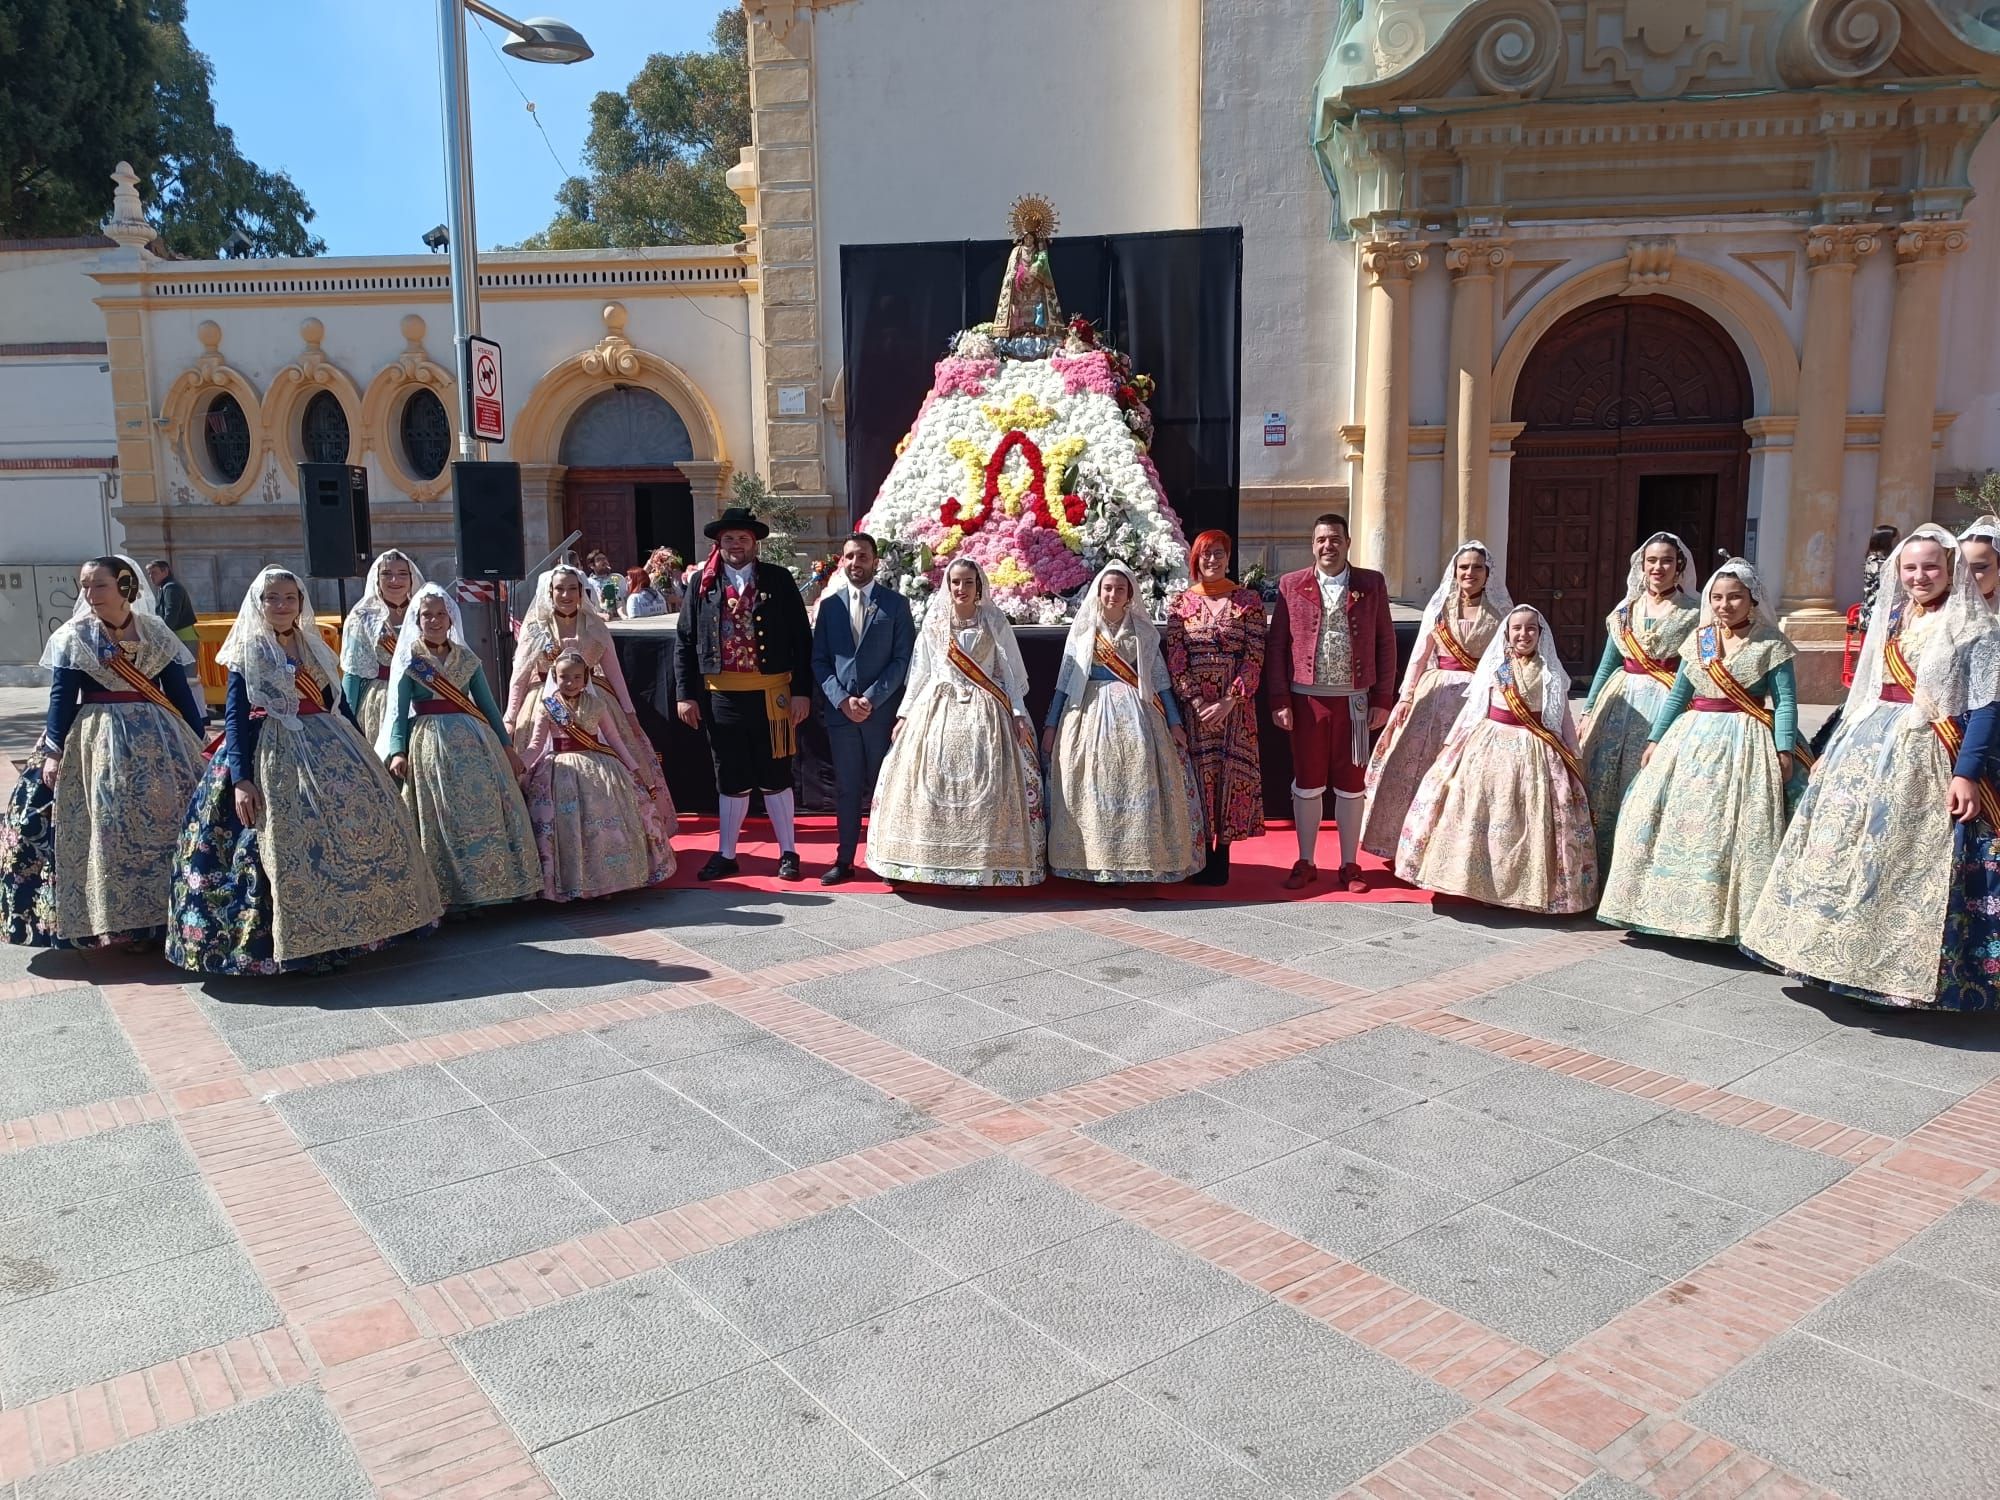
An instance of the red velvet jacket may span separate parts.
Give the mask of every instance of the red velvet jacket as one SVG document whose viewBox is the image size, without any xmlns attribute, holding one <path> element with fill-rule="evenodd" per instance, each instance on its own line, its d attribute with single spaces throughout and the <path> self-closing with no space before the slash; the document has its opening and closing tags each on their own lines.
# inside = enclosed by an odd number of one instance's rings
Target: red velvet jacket
<svg viewBox="0 0 2000 1500">
<path fill-rule="evenodd" d="M 1311 567 L 1283 575 L 1278 583 L 1279 598 L 1268 630 L 1263 688 L 1272 709 L 1289 706 L 1292 682 L 1312 683 L 1322 614 L 1322 598 L 1315 570 Z M 1355 691 L 1366 691 L 1370 708 L 1390 709 L 1394 704 L 1398 686 L 1397 646 L 1386 583 L 1382 574 L 1350 565 L 1345 609 L 1351 636 Z"/>
</svg>

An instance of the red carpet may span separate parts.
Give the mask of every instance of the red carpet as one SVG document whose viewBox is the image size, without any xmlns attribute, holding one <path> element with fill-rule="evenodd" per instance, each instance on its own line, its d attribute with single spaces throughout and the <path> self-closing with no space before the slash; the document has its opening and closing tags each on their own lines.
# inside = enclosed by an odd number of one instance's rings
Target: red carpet
<svg viewBox="0 0 2000 1500">
<path fill-rule="evenodd" d="M 1281 886 L 1298 854 L 1291 823 L 1274 823 L 1262 838 L 1232 845 L 1231 879 L 1227 886 L 1212 887 L 1179 883 L 1115 887 L 1122 895 L 1149 894 L 1163 900 L 1198 900 L 1224 902 L 1334 900 L 1354 902 L 1429 903 L 1432 894 L 1398 882 L 1380 860 L 1364 854 L 1361 867 L 1371 889 L 1355 895 L 1332 889 L 1333 869 L 1322 864 L 1320 881 L 1300 892 L 1285 891 Z M 819 876 L 831 864 L 836 846 L 836 822 L 831 816 L 809 815 L 798 819 L 798 847 L 805 878 L 795 883 L 781 881 L 774 875 L 778 853 L 768 822 L 756 817 L 747 822 L 739 847 L 740 876 L 708 883 L 715 887 L 777 892 L 817 888 Z M 669 888 L 701 886 L 694 876 L 716 847 L 718 823 L 713 816 L 682 815 L 675 843 L 679 866 Z M 981 894 L 995 898 L 1053 892 L 1083 897 L 1109 888 L 1053 878 L 1034 888 L 982 888 Z M 893 888 L 858 864 L 856 876 L 837 889 L 857 893 L 887 893 Z M 1321 834 L 1322 852 L 1337 850 L 1335 831 L 1329 825 Z M 958 888 L 908 887 L 932 893 Z"/>
</svg>

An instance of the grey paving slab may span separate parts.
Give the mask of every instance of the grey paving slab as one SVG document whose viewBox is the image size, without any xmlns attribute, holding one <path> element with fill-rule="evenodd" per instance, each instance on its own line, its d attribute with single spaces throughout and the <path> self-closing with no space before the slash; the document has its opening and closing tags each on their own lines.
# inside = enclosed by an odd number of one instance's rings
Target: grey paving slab
<svg viewBox="0 0 2000 1500">
<path fill-rule="evenodd" d="M 1765 1222 L 1766 1214 L 1727 1200 L 1706 1195 L 1593 1155 L 1585 1155 L 1496 1196 L 1493 1205 L 1614 1256 L 1645 1267 L 1668 1279 L 1682 1277 Z"/>
<path fill-rule="evenodd" d="M 1294 1494 L 1324 1496 L 1336 1493 L 1462 1414 L 1467 1403 L 1434 1383 L 1288 1307 L 1272 1305 L 1129 1375 L 1125 1383 L 1204 1437 Z"/>
<path fill-rule="evenodd" d="M 2000 1076 L 2000 1038 L 1986 1017 L 1925 1014 L 1908 1020 L 1894 1014 L 1836 1026 L 1804 1049 L 1806 1054 L 1903 1081 L 1962 1094 L 1967 1093 Z"/>
<path fill-rule="evenodd" d="M 1505 1063 L 1500 1069 L 1441 1096 L 1445 1102 L 1484 1119 L 1588 1148 L 1626 1132 L 1664 1112 L 1663 1107 L 1643 1099 L 1525 1064 Z"/>
<path fill-rule="evenodd" d="M 1205 1186 L 1316 1143 L 1317 1138 L 1208 1093 L 1195 1092 L 1157 1101 L 1087 1127 L 1085 1133 L 1109 1146 L 1194 1185 Z"/>
<path fill-rule="evenodd" d="M 1634 967 L 1652 975 L 1661 981 L 1679 980 L 1721 983 L 1743 975 L 1765 976 L 1769 973 L 1754 961 L 1721 945 L 1652 938 L 1644 935 L 1627 933 L 1621 941 L 1596 955 L 1602 961 Z"/>
<path fill-rule="evenodd" d="M 466 1334 L 453 1346 L 516 1433 L 532 1449 L 544 1447 L 762 1361 L 760 1352 L 665 1270 L 617 1283 Z"/>
<path fill-rule="evenodd" d="M 1117 1216 L 1005 1157 L 991 1157 L 894 1190 L 861 1206 L 862 1213 L 961 1276 L 975 1276 L 1118 1221 Z"/>
<path fill-rule="evenodd" d="M 36 1066 L 61 1060 L 78 1033 L 116 1024 L 99 988 L 89 985 L 18 997 L 0 1007 L 0 1055 Z"/>
<path fill-rule="evenodd" d="M 303 1145 L 312 1146 L 466 1110 L 479 1100 L 440 1066 L 425 1065 L 279 1094 L 273 1104 Z"/>
<path fill-rule="evenodd" d="M 1835 1029 L 1836 1024 L 1818 1009 L 1771 991 L 1766 986 L 1739 983 L 1759 976 L 1732 976 L 1729 980 L 1660 1008 L 1656 1013 L 1662 1019 L 1698 1029 L 1715 1032 L 1784 1052 L 1805 1046 Z"/>
<path fill-rule="evenodd" d="M 1322 1002 L 1254 981 L 1239 979 L 1228 979 L 1165 998 L 1161 1003 L 1232 1032 L 1255 1030 L 1322 1008 Z"/>
<path fill-rule="evenodd" d="M 1365 1266 L 1545 1353 L 1556 1353 L 1660 1286 L 1661 1277 L 1481 1204 L 1364 1257 Z"/>
<path fill-rule="evenodd" d="M 553 1162 L 585 1195 L 623 1223 L 784 1174 L 788 1165 L 724 1122 L 676 1097 L 652 1130 L 556 1157 Z"/>
<path fill-rule="evenodd" d="M 496 1102 L 491 1111 L 542 1154 L 552 1156 L 658 1128 L 677 1096 L 668 1086 L 644 1071 L 631 1071 Z"/>
<path fill-rule="evenodd" d="M 1993 1475 L 2000 1472 L 2000 1413 L 1799 1332 L 1788 1332 L 1687 1407 L 1688 1420 L 1852 1500 L 1974 1500 L 1991 1495 Z"/>
<path fill-rule="evenodd" d="M 1975 1200 L 1960 1206 L 1907 1244 L 1898 1253 L 1899 1259 L 1964 1280 L 1991 1292 L 2000 1292 L 2000 1204 Z"/>
<path fill-rule="evenodd" d="M 192 1175 L 197 1170 L 171 1122 L 146 1123 L 0 1156 L 0 1219 L 30 1217 L 144 1184 Z"/>
<path fill-rule="evenodd" d="M 357 1214 L 400 1273 L 413 1283 L 429 1283 L 551 1245 L 609 1225 L 612 1220 L 548 1163 L 530 1162 L 425 1191 L 357 1208 Z"/>
<path fill-rule="evenodd" d="M 476 1105 L 454 1114 L 416 1121 L 363 1136 L 350 1136 L 309 1150 L 314 1162 L 349 1203 L 359 1207 L 427 1191 L 534 1160 L 538 1152 L 490 1110 Z"/>
<path fill-rule="evenodd" d="M 720 1111 L 731 1124 L 793 1167 L 826 1161 L 935 1127 L 936 1122 L 914 1106 L 884 1094 L 858 1078 L 847 1077 L 810 1087 L 796 1094 L 756 1106 Z"/>
<path fill-rule="evenodd" d="M 1836 1182 L 1851 1169 L 1847 1163 L 1821 1153 L 1795 1147 L 1685 1114 L 1665 1113 L 1597 1146 L 1598 1154 L 1706 1194 L 1726 1198 L 1772 1215 L 1782 1212 Z"/>
<path fill-rule="evenodd" d="M 1181 1500 L 1278 1500 L 1281 1492 L 1140 1398 L 1117 1386 L 1105 1386 L 1018 1427 L 918 1477 L 912 1484 L 928 1500 Z"/>
<path fill-rule="evenodd" d="M 1081 977 L 1073 970 L 1048 970 L 1031 973 L 1021 978 L 968 988 L 962 992 L 968 997 L 1029 1022 L 1044 1024 L 1124 1002 L 1132 996 Z M 1104 962 L 1122 962 L 1121 955 Z"/>
<path fill-rule="evenodd" d="M 313 1387 L 297 1387 L 145 1436 L 112 1450 L 85 1457 L 21 1482 L 20 1500 L 231 1500 L 241 1496 L 262 1500 L 369 1500 L 376 1493 L 323 1397 Z"/>
<path fill-rule="evenodd" d="M 258 1070 L 339 1055 L 346 1052 L 396 1044 L 408 1038 L 371 1010 L 345 1010 L 226 1034 L 224 1038 L 245 1069 Z"/>
<path fill-rule="evenodd" d="M 738 1242 L 676 1265 L 677 1274 L 769 1353 L 782 1353 L 941 1289 L 955 1279 L 949 1272 L 851 1210 L 840 1210 Z"/>
<path fill-rule="evenodd" d="M 87 987 L 24 997 L 6 1002 L 0 1012 L 9 1012 L 0 1026 L 0 1118 L 23 1117 L 148 1091 L 151 1084 L 97 989 Z"/>
<path fill-rule="evenodd" d="M 546 1014 L 546 1009 L 527 993 L 482 994 L 468 998 L 395 1006 L 379 1006 L 375 1013 L 406 1038 L 419 1039 Z"/>
<path fill-rule="evenodd" d="M 1136 912 L 1135 920 L 1160 931 L 1253 958 L 1280 963 L 1342 944 L 1346 939 L 1327 932 L 1271 921 L 1243 910 L 1203 902 L 1195 907 Z"/>
<path fill-rule="evenodd" d="M 1352 1259 L 1402 1239 L 1467 1207 L 1467 1198 L 1331 1144 L 1321 1144 L 1209 1186 L 1213 1195 L 1337 1255 Z"/>
<path fill-rule="evenodd" d="M 1653 1500 L 1649 1492 L 1624 1482 L 1609 1474 L 1600 1472 L 1584 1482 L 1579 1488 L 1570 1492 L 1569 1500 Z"/>
<path fill-rule="evenodd" d="M 1002 1011 L 954 993 L 938 992 L 908 1003 L 871 1012 L 858 1023 L 877 1036 L 928 1058 L 950 1049 L 1022 1029 L 1033 1023 L 1020 1015 Z"/>
<path fill-rule="evenodd" d="M 1338 947 L 1307 954 L 1286 963 L 1284 967 L 1366 991 L 1386 990 L 1427 977 L 1436 972 L 1439 965 L 1408 949 L 1386 950 L 1372 943 L 1347 943 Z"/>
<path fill-rule="evenodd" d="M 1048 1024 L 1049 1029 L 1133 1063 L 1155 1060 L 1227 1038 L 1231 1033 L 1188 1015 L 1151 1002 L 1133 1001 Z"/>
<path fill-rule="evenodd" d="M 1747 1074 L 1785 1056 L 1779 1049 L 1673 1023 L 1656 1015 L 1628 1016 L 1590 1034 L 1584 1049 L 1600 1056 L 1684 1078 L 1713 1087 L 1732 1087 Z"/>
<path fill-rule="evenodd" d="M 968 1285 L 948 1289 L 869 1320 L 785 1356 L 780 1362 L 804 1387 L 896 1467 L 909 1474 L 945 1460 L 1102 1383 L 1105 1377 Z"/>
<path fill-rule="evenodd" d="M 466 1056 L 445 1064 L 446 1071 L 482 1100 L 490 1102 L 512 1099 L 630 1070 L 634 1065 L 595 1036 L 575 1032 Z"/>
<path fill-rule="evenodd" d="M 766 1034 L 760 1028 L 717 1005 L 705 1004 L 596 1029 L 592 1035 L 632 1062 L 647 1067 L 698 1056 L 758 1039 Z"/>
<path fill-rule="evenodd" d="M 0 1406 L 16 1406 L 131 1370 L 138 1369 L 277 1325 L 280 1314 L 246 1259 L 233 1245 L 219 1245 L 177 1259 L 102 1278 L 0 1308 Z"/>
<path fill-rule="evenodd" d="M 1162 999 L 1194 990 L 1212 982 L 1216 976 L 1213 970 L 1148 950 L 1135 948 L 1106 958 L 1078 963 L 1069 972 L 1137 999 Z"/>
<path fill-rule="evenodd" d="M 1437 916 L 1429 922 L 1399 926 L 1364 941 L 1363 946 L 1389 956 L 1414 955 L 1423 959 L 1431 970 L 1456 968 L 1510 952 L 1521 938 L 1540 938 L 1548 928 L 1542 919 L 1530 918 L 1523 924 L 1520 914 L 1503 912 L 1493 908 L 1481 908 L 1456 917 Z"/>
<path fill-rule="evenodd" d="M 212 1026 L 225 1037 L 282 1024 L 371 1008 L 370 1000 L 354 988 L 346 974 L 323 976 L 286 976 L 276 994 L 268 982 L 260 979 L 224 979 L 186 985 Z"/>
<path fill-rule="evenodd" d="M 231 1231 L 199 1178 L 180 1177 L 161 1182 L 143 1184 L 51 1212 L 0 1221 L 0 1306 L 178 1258 L 231 1240 Z"/>
<path fill-rule="evenodd" d="M 1025 1099 L 1100 1077 L 1125 1067 L 1124 1061 L 1039 1026 L 939 1051 L 933 1060 L 971 1081 L 1010 1099 Z"/>
<path fill-rule="evenodd" d="M 1060 967 L 1105 959 L 1128 950 L 1132 945 L 1127 940 L 1098 933 L 1080 926 L 1066 926 L 1037 932 L 1027 936 L 996 940 L 995 946 L 1043 964 Z"/>
<path fill-rule="evenodd" d="M 1892 1260 L 1868 1272 L 1802 1322 L 1803 1331 L 1991 1407 L 2000 1408 L 2000 1296 L 1917 1265 Z"/>
<path fill-rule="evenodd" d="M 1098 1230 L 987 1274 L 978 1284 L 1004 1305 L 1107 1374 L 1120 1376 L 1251 1312 L 1267 1301 L 1265 1294 L 1135 1226 L 1121 1223 Z"/>
<path fill-rule="evenodd" d="M 754 927 L 722 926 L 674 926 L 669 932 L 673 938 L 706 957 L 714 965 L 745 973 L 836 952 L 837 948 L 810 935 L 799 926 L 768 926 Z"/>
<path fill-rule="evenodd" d="M 861 1500 L 881 1493 L 899 1477 L 799 1387 L 771 1364 L 751 1368 L 541 1451 L 538 1460 L 565 1500 L 838 1500 Z"/>
<path fill-rule="evenodd" d="M 1538 974 L 1532 982 L 1536 987 L 1630 1013 L 1649 1013 L 1704 990 L 1716 983 L 1717 975 L 1680 972 L 1653 973 L 1595 957 Z"/>
<path fill-rule="evenodd" d="M 1414 1103 L 1422 1095 L 1340 1066 L 1328 1046 L 1242 1073 L 1210 1084 L 1206 1091 L 1294 1128 L 1322 1137 L 1331 1137 L 1375 1117 Z"/>
<path fill-rule="evenodd" d="M 728 1114 L 792 1097 L 808 1089 L 833 1084 L 852 1075 L 787 1042 L 768 1035 L 739 1046 L 660 1064 L 652 1070 L 657 1077 L 706 1107 Z"/>
<path fill-rule="evenodd" d="M 1477 1022 L 1583 1050 L 1590 1050 L 1589 1038 L 1618 1021 L 1624 1013 L 1609 1006 L 1546 989 L 1533 982 L 1511 984 L 1487 994 L 1455 1002 L 1448 1007 L 1451 1013 Z"/>
<path fill-rule="evenodd" d="M 963 991 L 1002 981 L 1019 979 L 1048 968 L 1048 964 L 1018 951 L 976 941 L 944 952 L 896 961 L 893 966 L 896 971 L 952 991 Z"/>
<path fill-rule="evenodd" d="M 862 1024 L 865 1017 L 949 992 L 939 987 L 891 969 L 871 968 L 785 986 L 785 992 L 808 1004 L 848 1020 Z"/>
<path fill-rule="evenodd" d="M 1433 1038 L 1400 1026 L 1389 1025 L 1320 1048 L 1320 1056 L 1340 1066 L 1424 1096 L 1440 1094 L 1498 1069 L 1503 1061 L 1474 1047 Z"/>
<path fill-rule="evenodd" d="M 1573 1147 L 1468 1114 L 1438 1100 L 1423 1100 L 1393 1113 L 1380 1116 L 1334 1139 L 1338 1145 L 1476 1201 L 1536 1176 L 1576 1154 Z"/>
<path fill-rule="evenodd" d="M 1895 1136 L 1906 1135 L 1958 1101 L 1959 1093 L 1866 1072 L 1805 1051 L 1778 1058 L 1734 1080 L 1731 1091 L 1865 1129 Z"/>
<path fill-rule="evenodd" d="M 1301 927 L 1341 941 L 1362 942 L 1427 925 L 1433 920 L 1430 910 L 1422 904 L 1329 902 L 1280 902 L 1259 910 L 1260 917 L 1282 925 Z"/>
</svg>

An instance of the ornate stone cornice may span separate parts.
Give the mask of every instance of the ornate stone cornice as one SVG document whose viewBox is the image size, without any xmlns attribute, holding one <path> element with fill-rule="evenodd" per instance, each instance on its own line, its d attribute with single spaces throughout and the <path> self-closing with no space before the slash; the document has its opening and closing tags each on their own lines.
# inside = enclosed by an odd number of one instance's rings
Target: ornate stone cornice
<svg viewBox="0 0 2000 1500">
<path fill-rule="evenodd" d="M 1443 257 L 1444 265 L 1460 280 L 1494 276 L 1504 271 L 1512 264 L 1514 257 L 1511 242 L 1481 235 L 1480 237 L 1450 239 Z"/>
<path fill-rule="evenodd" d="M 1837 224 L 1833 225 L 1815 225 L 1805 233 L 1805 250 L 1809 272 L 1831 269 L 1852 270 L 1860 260 L 1879 247 L 1879 236 L 1873 226 Z"/>
<path fill-rule="evenodd" d="M 1641 293 L 1668 282 L 1671 277 L 1676 251 L 1675 240 L 1669 236 L 1632 239 L 1628 242 L 1627 261 L 1627 281 L 1629 290 Z"/>
<path fill-rule="evenodd" d="M 1948 255 L 1964 249 L 1968 239 L 1966 223 L 1953 221 L 1915 221 L 1898 226 L 1893 248 L 1898 266 L 1940 262 Z"/>
<path fill-rule="evenodd" d="M 1413 275 L 1422 269 L 1426 260 L 1426 247 L 1418 242 L 1390 238 L 1368 241 L 1361 248 L 1361 265 L 1370 285 L 1393 283 L 1407 283 Z"/>
<path fill-rule="evenodd" d="M 600 313 L 607 332 L 598 344 L 578 356 L 579 365 L 585 374 L 605 379 L 622 378 L 629 379 L 639 374 L 640 364 L 638 353 L 624 334 L 629 315 L 622 303 L 612 302 L 605 305 Z"/>
</svg>

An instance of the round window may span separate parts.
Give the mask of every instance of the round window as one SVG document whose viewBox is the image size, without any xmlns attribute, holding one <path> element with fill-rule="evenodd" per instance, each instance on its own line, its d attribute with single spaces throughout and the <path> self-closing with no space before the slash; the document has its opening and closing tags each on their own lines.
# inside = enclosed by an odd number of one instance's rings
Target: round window
<svg viewBox="0 0 2000 1500">
<path fill-rule="evenodd" d="M 349 449 L 349 426 L 346 414 L 338 398 L 331 391 L 320 391 L 308 401 L 301 418 L 301 448 L 306 462 L 346 463 Z"/>
<path fill-rule="evenodd" d="M 448 418 L 441 400 L 433 391 L 420 388 L 411 394 L 401 409 L 400 432 L 404 456 L 411 476 L 421 480 L 432 480 L 442 473 L 450 456 L 451 436 Z"/>
<path fill-rule="evenodd" d="M 208 404 L 202 419 L 202 445 L 210 468 L 223 482 L 233 484 L 241 478 L 247 467 L 251 446 L 250 428 L 240 403 L 232 394 L 221 392 Z"/>
</svg>

